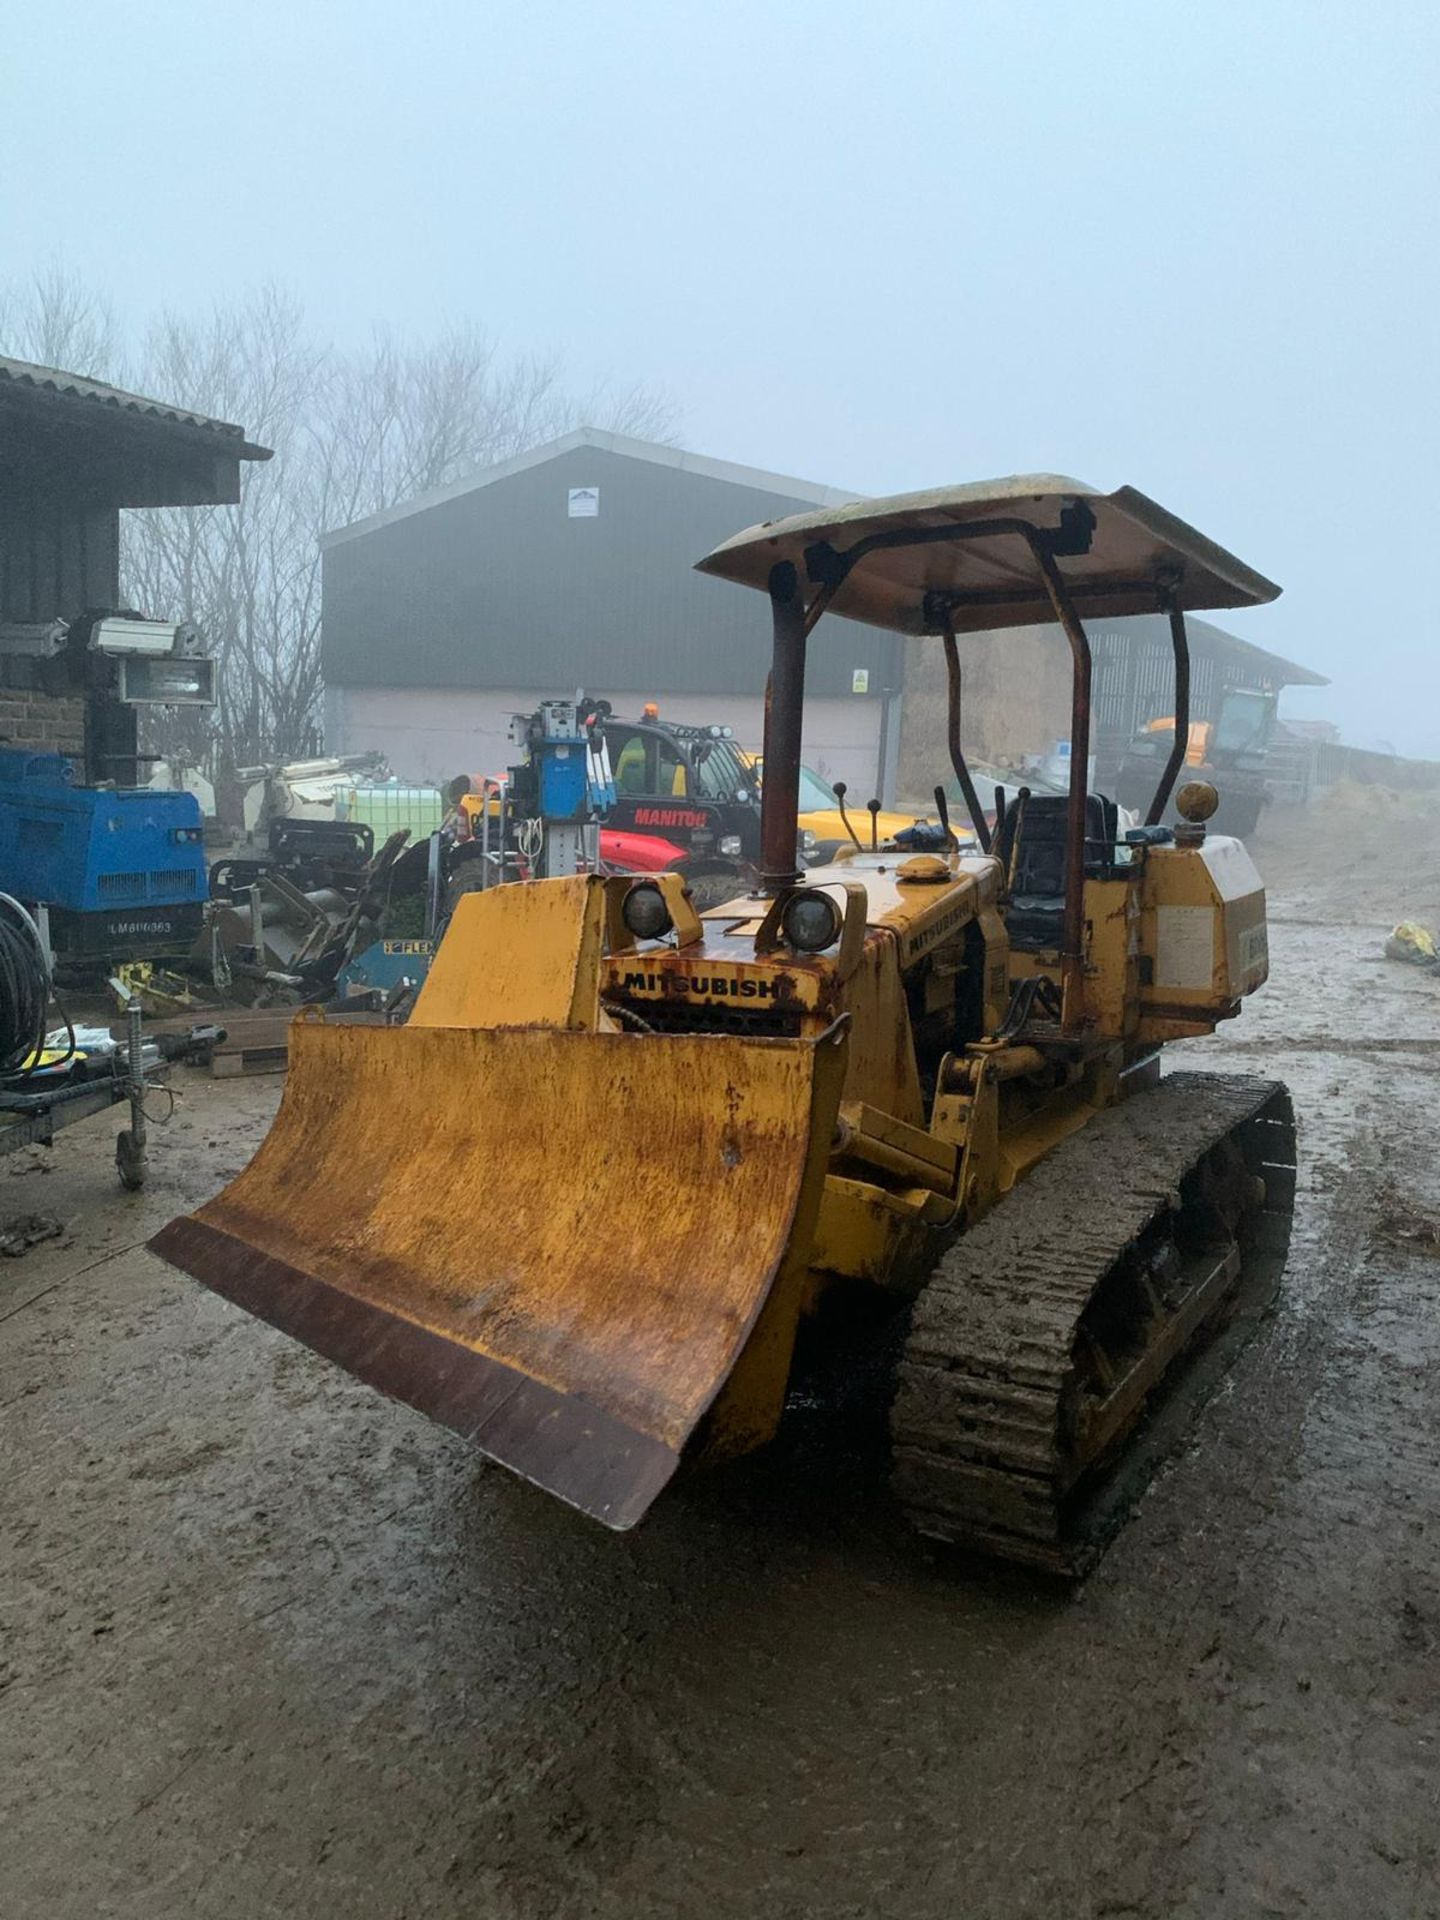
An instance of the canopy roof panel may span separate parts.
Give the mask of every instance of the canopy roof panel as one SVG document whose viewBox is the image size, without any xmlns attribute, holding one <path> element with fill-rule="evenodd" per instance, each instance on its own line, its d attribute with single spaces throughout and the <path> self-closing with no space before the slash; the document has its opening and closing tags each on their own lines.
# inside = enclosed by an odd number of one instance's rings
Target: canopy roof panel
<svg viewBox="0 0 1440 1920">
<path fill-rule="evenodd" d="M 847 557 L 868 540 L 883 542 L 854 560 L 828 606 L 839 614 L 908 635 L 940 631 L 942 606 L 947 606 L 958 632 L 1045 623 L 1055 617 L 1035 555 L 1023 535 L 1001 528 L 947 541 L 942 531 L 978 522 L 1023 522 L 1057 538 L 1055 562 L 1081 615 L 1121 616 L 1158 611 L 1163 583 L 1172 582 L 1179 605 L 1189 611 L 1249 606 L 1274 600 L 1281 589 L 1132 487 L 1104 493 L 1065 476 L 1041 473 L 851 503 L 756 525 L 730 538 L 698 563 L 700 571 L 766 590 L 774 565 L 790 560 L 811 589 L 844 570 Z"/>
</svg>

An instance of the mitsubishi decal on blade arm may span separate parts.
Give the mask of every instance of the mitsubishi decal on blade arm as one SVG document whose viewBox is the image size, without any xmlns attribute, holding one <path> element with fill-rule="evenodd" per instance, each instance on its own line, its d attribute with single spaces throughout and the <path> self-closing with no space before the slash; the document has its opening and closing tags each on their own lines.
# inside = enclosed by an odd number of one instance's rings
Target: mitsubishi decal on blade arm
<svg viewBox="0 0 1440 1920">
<path fill-rule="evenodd" d="M 633 970 L 624 973 L 619 980 L 619 990 L 624 993 L 690 995 L 712 998 L 768 999 L 777 997 L 782 983 L 777 979 L 751 975 L 706 975 L 688 976 L 666 971 Z"/>
</svg>

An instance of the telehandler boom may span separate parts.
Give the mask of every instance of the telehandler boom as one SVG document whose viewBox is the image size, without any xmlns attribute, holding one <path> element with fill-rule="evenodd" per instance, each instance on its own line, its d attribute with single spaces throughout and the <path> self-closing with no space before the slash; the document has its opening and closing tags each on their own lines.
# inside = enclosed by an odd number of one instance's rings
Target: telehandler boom
<svg viewBox="0 0 1440 1920">
<path fill-rule="evenodd" d="M 1176 740 L 1186 740 L 1187 611 L 1268 602 L 1279 589 L 1130 488 L 1107 494 L 1048 474 L 858 503 L 747 529 L 709 554 L 701 570 L 768 593 L 774 632 L 764 751 L 761 887 L 699 914 L 678 877 L 576 877 L 500 887 L 463 898 L 407 1026 L 363 1028 L 298 1017 L 282 1109 L 253 1162 L 224 1192 L 151 1242 L 166 1258 L 611 1527 L 634 1525 L 682 1463 L 721 1459 L 764 1444 L 781 1421 L 802 1319 L 820 1342 L 863 1300 L 877 1340 L 899 1350 L 890 1421 L 897 1497 L 922 1532 L 1063 1573 L 1084 1568 L 1131 1494 L 1153 1414 L 1176 1420 L 1219 1328 L 1248 1326 L 1272 1299 L 1285 1258 L 1295 1178 L 1289 1096 L 1269 1080 L 1158 1072 L 1162 1045 L 1213 1031 L 1267 976 L 1264 889 L 1243 846 L 1205 833 L 1214 792 L 1195 782 L 1180 795 L 1182 825 L 1119 832 L 1114 804 L 1087 791 L 1091 667 L 1085 617 L 1166 611 L 1176 656 Z M 824 611 L 941 641 L 950 671 L 950 752 L 979 848 L 864 852 L 800 874 L 796 822 L 806 645 Z M 992 832 L 962 754 L 960 649 L 966 632 L 1058 622 L 1073 659 L 1069 797 L 997 795 Z M 1149 808 L 1158 822 L 1180 769 L 1172 754 Z"/>
</svg>

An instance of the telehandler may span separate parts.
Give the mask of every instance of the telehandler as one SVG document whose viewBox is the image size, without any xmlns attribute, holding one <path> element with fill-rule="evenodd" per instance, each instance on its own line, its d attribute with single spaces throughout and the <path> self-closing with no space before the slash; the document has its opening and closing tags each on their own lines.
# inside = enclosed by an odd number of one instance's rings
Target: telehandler
<svg viewBox="0 0 1440 1920">
<path fill-rule="evenodd" d="M 253 1162 L 224 1192 L 151 1242 L 178 1266 L 614 1529 L 634 1525 L 683 1463 L 723 1459 L 764 1444 L 782 1418 L 802 1320 L 809 1344 L 865 1318 L 897 1354 L 890 1416 L 896 1497 L 923 1533 L 1066 1574 L 1082 1570 L 1123 1510 L 1158 1423 L 1184 1418 L 1197 1380 L 1272 1300 L 1286 1254 L 1295 1175 L 1291 1102 L 1275 1081 L 1158 1071 L 1163 1044 L 1209 1033 L 1267 978 L 1264 889 L 1243 846 L 1205 833 L 1214 790 L 1192 782 L 1176 829 L 1159 826 L 1182 756 L 1163 767 L 1144 826 L 1119 835 L 1114 804 L 1087 791 L 1091 666 L 1084 619 L 1165 610 L 1176 656 L 1176 740 L 1188 737 L 1186 611 L 1269 602 L 1279 589 L 1141 495 L 1044 474 L 858 503 L 749 528 L 711 552 L 700 569 L 769 594 L 774 646 L 765 722 L 761 884 L 756 893 L 697 914 L 679 876 L 569 877 L 498 887 L 463 899 L 407 1026 L 362 1027 L 297 1017 L 282 1109 Z M 828 610 L 942 644 L 950 673 L 950 753 L 977 843 L 960 850 L 943 807 L 932 850 L 864 852 L 801 874 L 795 828 L 807 643 Z M 962 751 L 959 635 L 1055 621 L 1074 663 L 1069 796 L 977 795 Z"/>
</svg>

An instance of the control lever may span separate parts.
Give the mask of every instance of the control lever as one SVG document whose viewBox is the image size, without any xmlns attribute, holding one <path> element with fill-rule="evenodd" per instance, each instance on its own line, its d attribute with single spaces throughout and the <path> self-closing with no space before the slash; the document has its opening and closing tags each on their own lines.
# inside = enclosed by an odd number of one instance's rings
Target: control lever
<svg viewBox="0 0 1440 1920">
<path fill-rule="evenodd" d="M 1008 837 L 1006 852 L 1006 869 L 1004 885 L 1007 896 L 1013 894 L 1018 865 L 1026 806 L 1031 796 L 1031 790 L 1023 785 L 1018 791 L 1014 813 L 1014 825 Z"/>
<path fill-rule="evenodd" d="M 871 852 L 878 851 L 878 814 L 880 810 L 880 803 L 878 798 L 873 798 L 866 804 L 871 818 Z"/>
<path fill-rule="evenodd" d="M 952 849 L 958 851 L 958 841 L 950 824 L 947 799 L 943 785 L 937 785 L 934 791 L 935 802 L 941 825 Z"/>
<path fill-rule="evenodd" d="M 845 805 L 845 798 L 848 788 L 844 781 L 836 781 L 833 786 L 842 820 L 847 832 L 857 851 L 863 852 L 863 847 L 850 822 Z"/>
</svg>

